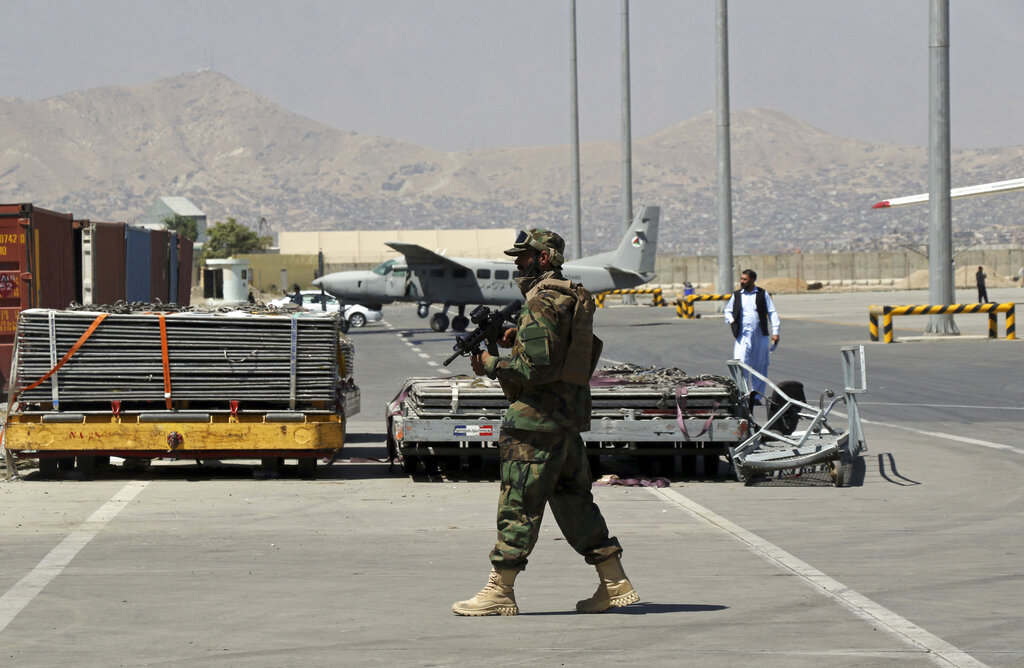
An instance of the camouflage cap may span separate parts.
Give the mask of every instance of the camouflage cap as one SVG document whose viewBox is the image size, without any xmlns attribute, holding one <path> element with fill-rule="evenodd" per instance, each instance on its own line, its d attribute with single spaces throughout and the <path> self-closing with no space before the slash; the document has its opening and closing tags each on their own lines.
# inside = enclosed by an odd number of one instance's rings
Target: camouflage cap
<svg viewBox="0 0 1024 668">
<path fill-rule="evenodd" d="M 516 256 L 531 248 L 548 253 L 551 264 L 557 267 L 563 264 L 563 255 L 565 247 L 565 243 L 561 236 L 554 232 L 541 228 L 531 228 L 533 229 L 519 232 L 513 247 L 504 251 L 506 255 Z"/>
</svg>

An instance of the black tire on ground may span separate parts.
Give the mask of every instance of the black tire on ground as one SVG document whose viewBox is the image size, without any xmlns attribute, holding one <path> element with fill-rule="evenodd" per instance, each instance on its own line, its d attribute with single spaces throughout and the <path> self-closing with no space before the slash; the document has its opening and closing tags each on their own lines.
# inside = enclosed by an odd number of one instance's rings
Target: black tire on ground
<svg viewBox="0 0 1024 668">
<path fill-rule="evenodd" d="M 365 316 L 361 313 L 356 313 L 352 314 L 348 319 L 350 327 L 360 328 L 366 325 L 366 320 Z"/>
<path fill-rule="evenodd" d="M 429 314 L 430 310 L 429 304 L 419 304 L 417 307 L 417 313 L 418 317 L 423 318 L 427 318 Z"/>
<path fill-rule="evenodd" d="M 403 471 L 410 476 L 416 475 L 418 471 L 420 460 L 420 456 L 404 455 L 401 458 L 401 463 Z"/>
<path fill-rule="evenodd" d="M 707 454 L 705 455 L 701 455 L 702 459 L 705 477 L 713 478 L 718 476 L 718 472 L 720 459 L 718 455 Z"/>
<path fill-rule="evenodd" d="M 799 425 L 799 407 L 790 405 L 784 416 L 774 423 L 773 429 L 784 435 L 791 435 Z M 792 399 L 807 403 L 806 401 L 803 384 L 797 381 L 791 380 L 778 383 L 778 388 Z M 773 390 L 768 398 L 766 407 L 769 419 L 781 410 L 787 402 Z"/>
<path fill-rule="evenodd" d="M 298 471 L 300 479 L 311 480 L 316 480 L 316 473 L 317 457 L 300 457 L 298 460 Z"/>
<path fill-rule="evenodd" d="M 461 316 L 452 317 L 451 326 L 452 330 L 458 332 L 464 332 L 467 328 L 469 324 L 469 319 L 465 316 Z"/>
<path fill-rule="evenodd" d="M 39 477 L 42 479 L 53 479 L 57 477 L 58 466 L 58 462 L 57 458 L 51 457 L 39 457 Z"/>
</svg>

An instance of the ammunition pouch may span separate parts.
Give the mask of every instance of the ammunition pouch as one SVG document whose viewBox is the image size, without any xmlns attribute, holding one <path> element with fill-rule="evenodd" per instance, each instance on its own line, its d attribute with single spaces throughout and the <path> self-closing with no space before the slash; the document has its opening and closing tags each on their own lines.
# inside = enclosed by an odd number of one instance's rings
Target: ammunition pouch
<svg viewBox="0 0 1024 668">
<path fill-rule="evenodd" d="M 591 377 L 595 371 L 603 349 L 603 342 L 593 334 L 593 320 L 595 309 L 594 297 L 582 286 L 565 279 L 548 278 L 539 282 L 526 295 L 527 302 L 542 290 L 551 289 L 574 298 L 575 302 L 571 332 L 570 344 L 566 352 L 559 380 L 571 384 L 588 386 Z"/>
</svg>

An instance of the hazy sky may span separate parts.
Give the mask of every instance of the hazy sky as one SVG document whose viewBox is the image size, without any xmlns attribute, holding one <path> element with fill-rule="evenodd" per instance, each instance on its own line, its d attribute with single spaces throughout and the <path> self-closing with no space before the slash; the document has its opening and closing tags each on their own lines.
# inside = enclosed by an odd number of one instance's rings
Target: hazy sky
<svg viewBox="0 0 1024 668">
<path fill-rule="evenodd" d="M 443 150 L 565 144 L 569 141 L 569 1 L 563 0 L 0 0 L 0 96 L 34 100 L 98 86 L 142 84 L 209 66 L 288 109 L 342 130 L 387 136 Z M 929 0 L 733 0 L 729 1 L 731 110 L 759 107 L 777 108 L 838 136 L 927 145 Z M 950 36 L 952 141 L 957 148 L 1024 145 L 1024 0 L 951 0 Z M 631 0 L 630 9 L 633 138 L 638 139 L 715 108 L 715 0 Z M 577 0 L 581 140 L 618 140 L 620 128 L 620 0 Z"/>
</svg>

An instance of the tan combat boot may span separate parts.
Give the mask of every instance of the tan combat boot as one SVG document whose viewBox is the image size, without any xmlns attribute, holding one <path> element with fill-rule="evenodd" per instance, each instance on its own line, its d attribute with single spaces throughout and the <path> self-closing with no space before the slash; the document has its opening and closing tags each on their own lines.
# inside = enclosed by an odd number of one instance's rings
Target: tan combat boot
<svg viewBox="0 0 1024 668">
<path fill-rule="evenodd" d="M 596 613 L 603 612 L 613 607 L 622 607 L 639 601 L 639 597 L 625 574 L 621 565 L 620 558 L 616 556 L 596 564 L 600 582 L 596 592 L 591 598 L 579 601 L 576 606 L 577 613 Z"/>
<path fill-rule="evenodd" d="M 502 569 L 492 568 L 487 584 L 477 595 L 468 600 L 454 603 L 452 609 L 455 614 L 466 616 L 481 616 L 494 615 L 511 616 L 518 615 L 519 611 L 514 594 L 513 586 L 517 575 L 519 571 L 514 569 Z"/>
</svg>

